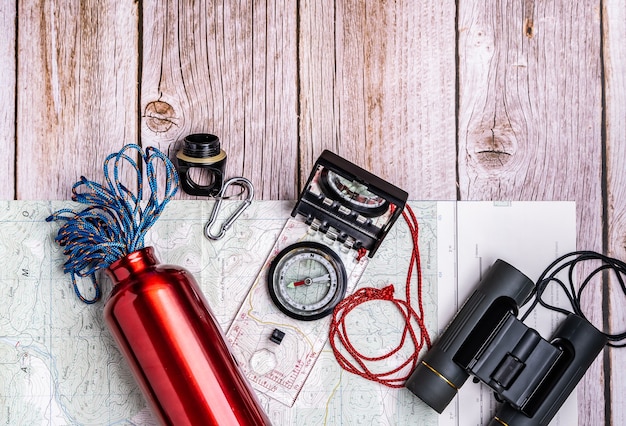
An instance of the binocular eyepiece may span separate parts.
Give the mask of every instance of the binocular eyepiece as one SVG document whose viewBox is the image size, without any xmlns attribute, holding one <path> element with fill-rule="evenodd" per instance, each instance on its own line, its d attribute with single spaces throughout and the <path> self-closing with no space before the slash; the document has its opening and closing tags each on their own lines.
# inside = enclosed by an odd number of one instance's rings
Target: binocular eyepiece
<svg viewBox="0 0 626 426">
<path fill-rule="evenodd" d="M 547 425 L 562 405 L 607 342 L 607 337 L 582 317 L 572 314 L 568 315 L 555 331 L 550 342 L 542 338 L 537 331 L 523 324 L 516 316 L 520 306 L 532 295 L 534 283 L 515 268 L 502 260 L 497 260 L 492 266 L 436 343 L 425 355 L 405 384 L 408 389 L 439 413 L 443 412 L 470 375 L 474 376 L 492 389 L 504 402 L 489 425 Z"/>
</svg>

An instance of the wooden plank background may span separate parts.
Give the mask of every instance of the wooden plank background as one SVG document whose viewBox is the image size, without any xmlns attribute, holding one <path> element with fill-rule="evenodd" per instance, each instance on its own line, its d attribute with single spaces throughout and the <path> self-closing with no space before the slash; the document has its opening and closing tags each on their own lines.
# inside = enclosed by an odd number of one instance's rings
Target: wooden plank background
<svg viewBox="0 0 626 426">
<path fill-rule="evenodd" d="M 166 149 L 189 133 L 206 132 L 218 134 L 228 155 L 227 175 L 250 177 L 260 199 L 295 199 L 316 157 L 326 147 L 406 189 L 411 199 L 508 200 L 573 200 L 577 201 L 579 249 L 598 250 L 626 260 L 626 0 L 483 1 L 475 0 L 441 0 L 372 2 L 329 0 L 257 2 L 170 0 L 28 1 L 4 0 L 0 5 L 0 142 L 1 199 L 66 199 L 79 175 L 98 175 L 105 156 L 129 142 Z M 580 425 L 621 424 L 626 423 L 626 380 L 621 373 L 626 351 L 607 349 L 587 374 L 579 391 Z M 585 308 L 595 324 L 616 331 L 626 328 L 625 302 L 616 282 L 609 277 L 586 295 Z"/>
</svg>

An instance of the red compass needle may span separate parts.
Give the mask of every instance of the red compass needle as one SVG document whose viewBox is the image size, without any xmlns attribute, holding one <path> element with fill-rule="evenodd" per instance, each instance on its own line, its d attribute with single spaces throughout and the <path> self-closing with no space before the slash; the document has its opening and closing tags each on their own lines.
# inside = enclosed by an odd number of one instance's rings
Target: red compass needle
<svg viewBox="0 0 626 426">
<path fill-rule="evenodd" d="M 292 288 L 297 287 L 304 285 L 310 285 L 314 283 L 326 281 L 330 281 L 330 276 L 331 275 L 327 274 L 316 278 L 306 278 L 303 280 L 292 282 L 290 282 L 287 286 L 288 288 Z"/>
</svg>

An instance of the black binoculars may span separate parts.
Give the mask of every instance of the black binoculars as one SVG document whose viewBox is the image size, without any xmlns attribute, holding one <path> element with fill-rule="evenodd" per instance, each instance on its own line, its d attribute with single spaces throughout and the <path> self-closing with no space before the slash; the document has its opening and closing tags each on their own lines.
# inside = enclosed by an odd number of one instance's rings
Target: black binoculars
<svg viewBox="0 0 626 426">
<path fill-rule="evenodd" d="M 471 374 L 495 391 L 498 400 L 502 402 L 489 426 L 516 425 L 547 425 L 555 415 L 596 357 L 607 343 L 607 337 L 585 319 L 571 313 L 558 326 L 549 342 L 541 337 L 537 331 L 527 326 L 516 317 L 519 309 L 533 293 L 535 284 L 517 269 L 502 260 L 497 260 L 482 279 L 478 287 L 462 307 L 436 343 L 425 355 L 404 385 L 432 408 L 441 414 Z"/>
</svg>

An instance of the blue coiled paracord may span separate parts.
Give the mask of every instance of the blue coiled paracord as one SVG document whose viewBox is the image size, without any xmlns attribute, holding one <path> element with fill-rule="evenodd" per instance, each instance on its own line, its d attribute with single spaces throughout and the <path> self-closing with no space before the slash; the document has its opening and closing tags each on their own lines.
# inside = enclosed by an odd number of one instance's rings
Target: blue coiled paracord
<svg viewBox="0 0 626 426">
<path fill-rule="evenodd" d="M 158 218 L 165 207 L 178 190 L 178 175 L 174 166 L 164 153 L 153 147 L 146 148 L 145 153 L 137 144 L 130 144 L 123 147 L 119 152 L 111 154 L 105 160 L 103 170 L 107 185 L 101 185 L 82 176 L 72 187 L 72 200 L 88 206 L 79 212 L 68 209 L 61 209 L 49 216 L 46 221 L 60 220 L 66 222 L 59 230 L 55 241 L 64 248 L 64 253 L 67 257 L 63 271 L 70 274 L 75 293 L 82 302 L 89 304 L 94 303 L 100 299 L 101 291 L 96 279 L 96 271 L 105 268 L 126 255 L 144 247 L 145 234 Z M 126 163 L 136 171 L 136 194 L 119 181 L 121 166 Z M 95 291 L 94 297 L 88 299 L 83 296 L 77 285 L 77 277 L 90 277 Z M 150 191 L 150 195 L 143 208 L 144 172 Z M 163 164 L 165 171 L 164 179 L 160 182 L 155 165 L 159 162 Z M 143 162 L 139 164 L 129 155 L 128 151 L 136 151 Z M 159 185 L 165 183 L 165 188 L 161 199 L 158 192 Z M 112 177 L 110 166 L 112 162 Z"/>
</svg>

